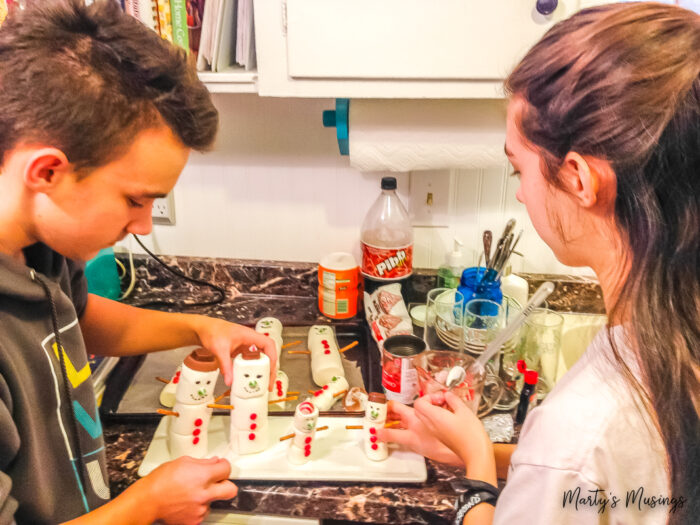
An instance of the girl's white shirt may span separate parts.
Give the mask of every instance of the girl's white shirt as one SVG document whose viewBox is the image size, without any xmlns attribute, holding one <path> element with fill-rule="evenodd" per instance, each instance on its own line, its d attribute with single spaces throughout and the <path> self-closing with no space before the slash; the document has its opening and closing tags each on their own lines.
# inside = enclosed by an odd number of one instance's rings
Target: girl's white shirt
<svg viewBox="0 0 700 525">
<path fill-rule="evenodd" d="M 603 327 L 585 353 L 557 384 L 541 405 L 529 413 L 523 427 L 517 447 L 512 457 L 506 485 L 498 500 L 494 520 L 496 524 L 529 524 L 664 524 L 674 503 L 679 512 L 683 511 L 679 497 L 666 504 L 653 503 L 649 498 L 670 498 L 665 448 L 653 420 L 635 400 L 631 387 L 614 364 L 607 329 Z M 623 327 L 617 326 L 612 329 L 617 348 L 634 374 L 639 378 L 639 369 L 636 355 L 625 340 Z"/>
</svg>

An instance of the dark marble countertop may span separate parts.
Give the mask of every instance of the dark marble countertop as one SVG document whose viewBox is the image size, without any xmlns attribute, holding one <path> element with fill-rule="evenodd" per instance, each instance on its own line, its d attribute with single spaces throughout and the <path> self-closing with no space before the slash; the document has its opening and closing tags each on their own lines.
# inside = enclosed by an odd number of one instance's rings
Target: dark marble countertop
<svg viewBox="0 0 700 525">
<path fill-rule="evenodd" d="M 203 301 L 216 297 L 216 292 L 173 276 L 152 259 L 136 257 L 137 284 L 127 303 L 165 310 L 198 313 L 252 326 L 262 316 L 276 316 L 285 325 L 301 325 L 332 322 L 320 314 L 317 307 L 317 268 L 315 264 L 221 259 L 197 259 L 186 257 L 163 257 L 164 261 L 191 277 L 215 283 L 226 290 L 226 298 L 220 304 L 205 306 L 192 306 L 192 302 Z M 239 494 L 234 500 L 214 502 L 213 508 L 244 512 L 392 524 L 409 523 L 430 524 L 449 523 L 454 513 L 453 505 L 457 495 L 450 482 L 462 476 L 461 469 L 443 465 L 427 460 L 428 480 L 422 484 L 393 484 L 302 482 L 239 482 Z M 112 494 L 116 496 L 138 479 L 137 471 L 156 428 L 156 423 L 113 423 L 105 421 L 104 432 Z M 553 309 L 598 313 L 602 307 L 599 288 L 595 282 L 581 278 L 560 276 L 525 275 L 533 287 L 546 279 L 556 279 L 557 290 L 548 302 Z M 423 301 L 427 291 L 435 286 L 435 271 L 420 271 L 415 274 L 404 293 L 408 302 Z"/>
</svg>

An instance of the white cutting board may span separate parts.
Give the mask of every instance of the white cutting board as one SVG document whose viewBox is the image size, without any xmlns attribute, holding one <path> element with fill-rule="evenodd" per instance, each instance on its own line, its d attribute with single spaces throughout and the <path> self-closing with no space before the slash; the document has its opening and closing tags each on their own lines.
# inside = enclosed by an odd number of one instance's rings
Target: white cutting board
<svg viewBox="0 0 700 525">
<path fill-rule="evenodd" d="M 270 447 L 261 453 L 233 457 L 229 448 L 229 416 L 215 416 L 211 419 L 209 431 L 209 456 L 225 457 L 232 464 L 230 479 L 261 480 L 346 481 L 420 483 L 427 480 L 425 460 L 422 456 L 401 448 L 395 444 L 390 445 L 388 458 L 383 461 L 370 461 L 364 454 L 361 441 L 362 430 L 348 430 L 344 426 L 361 424 L 363 419 L 355 417 L 321 417 L 318 421 L 318 428 L 327 425 L 329 429 L 318 432 L 315 437 L 310 461 L 303 465 L 292 465 L 285 458 L 292 439 L 279 442 L 279 438 L 292 432 L 293 417 L 274 416 L 269 418 L 270 436 Z M 170 460 L 167 444 L 167 429 L 169 416 L 165 416 L 159 424 L 138 472 L 139 476 L 145 476 L 163 463 Z"/>
</svg>

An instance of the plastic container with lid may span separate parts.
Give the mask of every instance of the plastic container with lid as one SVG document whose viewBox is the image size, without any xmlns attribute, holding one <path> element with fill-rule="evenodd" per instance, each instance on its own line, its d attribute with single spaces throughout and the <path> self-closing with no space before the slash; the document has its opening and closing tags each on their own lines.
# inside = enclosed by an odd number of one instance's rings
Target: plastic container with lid
<svg viewBox="0 0 700 525">
<path fill-rule="evenodd" d="M 319 281 L 318 296 L 318 306 L 322 314 L 333 319 L 345 319 L 353 317 L 357 314 L 359 293 L 359 269 L 355 259 L 351 254 L 343 252 L 334 252 L 323 257 L 319 264 L 318 277 Z"/>
</svg>

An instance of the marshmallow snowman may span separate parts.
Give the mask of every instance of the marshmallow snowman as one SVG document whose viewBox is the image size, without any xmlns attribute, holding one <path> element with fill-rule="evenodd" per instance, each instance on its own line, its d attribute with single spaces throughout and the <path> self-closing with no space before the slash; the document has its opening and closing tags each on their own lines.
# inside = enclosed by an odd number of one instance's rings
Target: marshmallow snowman
<svg viewBox="0 0 700 525">
<path fill-rule="evenodd" d="M 176 385 L 175 398 L 173 409 L 179 416 L 170 418 L 168 431 L 170 454 L 173 459 L 185 455 L 197 458 L 202 458 L 206 456 L 208 443 L 208 427 L 213 409 L 206 406 L 214 400 L 214 390 L 219 373 L 218 365 L 213 355 L 202 349 L 196 349 L 183 362 Z"/>
<path fill-rule="evenodd" d="M 385 460 L 388 456 L 388 448 L 387 444 L 378 440 L 377 434 L 377 430 L 384 427 L 387 415 L 387 406 L 386 395 L 379 393 L 373 392 L 369 394 L 365 411 L 365 415 L 363 423 L 363 441 L 365 453 L 369 460 L 378 461 Z"/>
<path fill-rule="evenodd" d="M 166 407 L 171 408 L 175 405 L 175 395 L 180 376 L 181 375 L 182 365 L 181 364 L 176 368 L 175 372 L 168 383 L 162 388 L 159 398 L 160 404 Z"/>
<path fill-rule="evenodd" d="M 259 320 L 256 324 L 255 331 L 271 338 L 274 342 L 276 347 L 278 363 L 281 355 L 281 348 L 283 344 L 282 335 L 282 324 L 277 318 L 271 317 L 266 317 Z"/>
<path fill-rule="evenodd" d="M 312 377 L 314 381 L 319 387 L 330 383 L 333 377 L 344 377 L 345 373 L 343 368 L 341 356 L 331 326 L 315 325 L 310 328 L 308 335 L 308 348 L 310 352 Z"/>
<path fill-rule="evenodd" d="M 230 441 L 231 450 L 235 454 L 241 455 L 259 452 L 265 449 L 268 443 L 268 391 L 270 367 L 270 361 L 267 355 L 260 351 L 254 345 L 235 356 L 233 367 L 233 380 L 230 399 L 234 408 L 231 412 Z"/>
<path fill-rule="evenodd" d="M 294 436 L 289 448 L 287 457 L 290 463 L 295 464 L 304 464 L 310 460 L 312 443 L 315 435 L 319 411 L 315 405 L 307 400 L 297 405 L 294 416 L 293 426 Z"/>
<path fill-rule="evenodd" d="M 283 371 L 278 369 L 276 375 L 276 380 L 274 381 L 273 390 L 270 394 L 270 401 L 274 401 L 278 399 L 282 399 L 286 398 L 288 389 L 289 381 L 287 374 Z M 286 401 L 281 401 L 271 405 L 284 410 L 286 406 Z"/>
<path fill-rule="evenodd" d="M 336 397 L 340 392 L 349 390 L 349 385 L 345 377 L 341 376 L 334 376 L 329 383 L 325 385 L 318 391 L 314 392 L 314 396 L 310 401 L 321 411 L 326 411 L 330 409 L 340 397 Z"/>
</svg>

